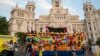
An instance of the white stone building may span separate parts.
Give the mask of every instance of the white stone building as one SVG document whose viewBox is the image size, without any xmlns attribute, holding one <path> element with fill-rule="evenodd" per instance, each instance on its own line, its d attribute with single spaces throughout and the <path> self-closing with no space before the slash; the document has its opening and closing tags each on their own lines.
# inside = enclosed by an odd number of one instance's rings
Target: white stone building
<svg viewBox="0 0 100 56">
<path fill-rule="evenodd" d="M 85 18 L 84 20 L 80 20 L 78 15 L 71 15 L 68 10 L 69 9 L 65 9 L 62 5 L 62 4 L 61 0 L 52 0 L 52 9 L 51 7 L 49 15 L 41 15 L 40 14 L 39 19 L 35 19 L 34 16 L 35 18 L 35 11 L 34 11 L 36 7 L 35 8 L 35 3 L 33 1 L 29 1 L 27 4 L 25 9 L 23 9 L 19 8 L 16 4 L 16 6 L 11 12 L 11 17 L 9 21 L 10 26 L 9 30 L 11 35 L 13 35 L 17 32 L 28 32 L 35 31 L 40 32 L 40 31 L 44 32 L 48 29 L 45 27 L 60 28 L 65 28 L 67 29 L 67 33 L 73 33 L 74 31 L 79 32 L 83 32 L 87 35 L 86 36 L 90 38 L 94 41 L 96 41 L 97 37 L 99 37 L 100 35 L 100 24 L 99 26 L 100 22 L 100 9 L 96 9 L 91 3 L 92 2 L 87 2 L 83 4 L 83 9 Z"/>
</svg>

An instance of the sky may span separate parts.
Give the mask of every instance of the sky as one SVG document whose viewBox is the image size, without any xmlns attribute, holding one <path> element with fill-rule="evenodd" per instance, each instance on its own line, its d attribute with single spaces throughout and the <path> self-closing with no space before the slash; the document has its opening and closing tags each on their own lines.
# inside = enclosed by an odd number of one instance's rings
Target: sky
<svg viewBox="0 0 100 56">
<path fill-rule="evenodd" d="M 10 13 L 13 8 L 15 8 L 16 4 L 18 4 L 18 7 L 24 9 L 25 9 L 25 7 L 28 1 L 32 1 L 30 0 L 0 0 L 0 16 L 3 16 L 7 18 L 8 21 L 11 16 Z M 70 14 L 75 15 L 79 15 L 79 16 L 81 20 L 84 19 L 84 14 L 83 7 L 83 3 L 87 1 L 85 0 L 62 0 L 62 3 L 63 7 L 68 9 Z M 52 9 L 52 6 L 51 1 L 53 0 L 33 0 L 35 3 L 36 8 L 35 9 L 35 15 L 36 13 L 35 18 L 39 18 L 40 15 L 48 15 L 50 10 L 51 7 Z M 100 5 L 99 7 L 100 3 L 100 0 L 91 0 L 91 2 L 94 6 L 96 9 L 100 9 Z"/>
</svg>

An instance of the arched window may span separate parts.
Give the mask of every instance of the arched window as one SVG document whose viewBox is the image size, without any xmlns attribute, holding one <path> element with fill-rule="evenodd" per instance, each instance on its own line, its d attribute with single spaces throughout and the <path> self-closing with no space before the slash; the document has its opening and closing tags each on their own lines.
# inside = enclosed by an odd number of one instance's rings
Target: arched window
<svg viewBox="0 0 100 56">
<path fill-rule="evenodd" d="M 93 34 L 90 34 L 92 42 L 93 40 L 94 42 Z"/>
<path fill-rule="evenodd" d="M 27 30 L 29 33 L 29 22 L 27 22 Z"/>
<path fill-rule="evenodd" d="M 29 7 L 29 11 L 31 11 L 31 7 Z"/>
<path fill-rule="evenodd" d="M 54 6 L 59 7 L 59 1 L 56 1 L 55 3 L 56 5 Z"/>
<path fill-rule="evenodd" d="M 89 10 L 91 11 L 92 9 L 90 6 Z"/>
<path fill-rule="evenodd" d="M 32 11 L 34 11 L 34 8 L 32 8 Z"/>
<path fill-rule="evenodd" d="M 95 22 L 93 22 L 94 27 L 94 31 L 95 29 L 96 31 Z"/>
<path fill-rule="evenodd" d="M 88 10 L 88 8 L 86 8 L 86 13 Z"/>
<path fill-rule="evenodd" d="M 91 32 L 92 29 L 90 25 L 89 29 Z"/>
<path fill-rule="evenodd" d="M 88 24 L 90 26 L 91 26 L 89 21 Z"/>
</svg>

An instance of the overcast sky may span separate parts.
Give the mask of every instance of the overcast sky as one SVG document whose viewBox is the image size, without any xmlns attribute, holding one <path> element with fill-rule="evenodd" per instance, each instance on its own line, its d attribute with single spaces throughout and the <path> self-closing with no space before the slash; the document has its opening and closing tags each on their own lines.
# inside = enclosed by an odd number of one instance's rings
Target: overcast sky
<svg viewBox="0 0 100 56">
<path fill-rule="evenodd" d="M 29 0 L 0 0 L 0 16 L 4 16 L 7 17 L 8 21 L 10 17 L 10 13 L 12 9 L 16 6 L 17 3 L 19 7 L 24 9 L 26 5 Z M 80 19 L 84 19 L 83 5 L 83 2 L 86 2 L 86 0 L 62 0 L 62 3 L 64 8 L 68 8 L 70 13 L 73 15 L 79 15 Z M 49 13 L 49 11 L 51 7 L 51 0 L 32 0 L 34 1 L 36 6 L 35 13 L 35 15 L 36 13 L 35 18 L 38 18 L 39 15 L 48 15 Z M 91 0 L 92 4 L 94 5 L 96 9 L 100 9 L 100 0 Z"/>
</svg>

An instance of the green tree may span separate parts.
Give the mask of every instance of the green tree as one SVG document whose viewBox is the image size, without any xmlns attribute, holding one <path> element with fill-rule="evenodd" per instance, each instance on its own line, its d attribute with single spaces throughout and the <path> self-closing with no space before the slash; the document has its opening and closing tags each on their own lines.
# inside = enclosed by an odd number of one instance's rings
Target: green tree
<svg viewBox="0 0 100 56">
<path fill-rule="evenodd" d="M 89 37 L 88 40 L 88 44 L 90 48 L 92 45 L 92 41 Z"/>
<path fill-rule="evenodd" d="M 18 39 L 18 43 L 20 44 L 24 44 L 25 40 L 24 42 L 25 38 L 25 34 L 22 32 L 18 32 L 14 34 L 16 35 Z"/>
<path fill-rule="evenodd" d="M 4 17 L 0 16 L 0 34 L 4 34 L 5 35 L 9 33 L 8 27 L 9 29 L 9 24 L 7 20 L 6 21 L 6 17 Z"/>
<path fill-rule="evenodd" d="M 15 36 L 17 36 L 18 40 L 17 39 L 18 43 L 18 45 L 19 43 L 22 48 L 21 50 L 24 51 L 26 47 L 25 40 L 26 35 L 25 37 L 26 34 L 22 32 L 19 32 L 15 33 Z"/>
<path fill-rule="evenodd" d="M 100 37 L 99 37 L 96 42 L 96 43 L 100 48 Z"/>
</svg>

